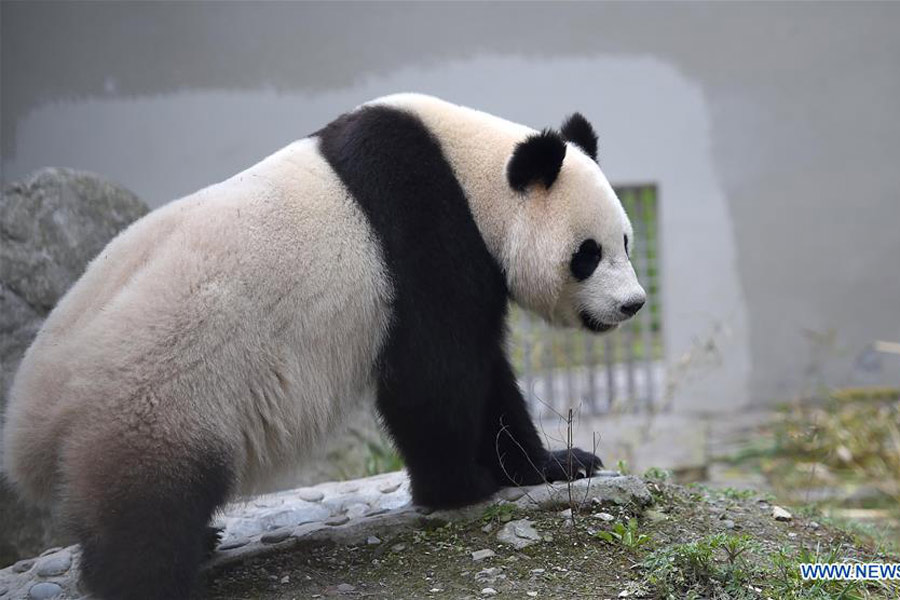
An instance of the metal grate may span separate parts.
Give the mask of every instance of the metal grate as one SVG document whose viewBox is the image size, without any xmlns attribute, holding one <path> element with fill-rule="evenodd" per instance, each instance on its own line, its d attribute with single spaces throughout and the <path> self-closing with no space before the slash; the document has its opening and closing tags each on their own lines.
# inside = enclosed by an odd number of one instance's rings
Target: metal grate
<svg viewBox="0 0 900 600">
<path fill-rule="evenodd" d="M 636 317 L 610 334 L 598 336 L 579 330 L 564 330 L 552 328 L 539 319 L 516 307 L 511 312 L 511 353 L 524 392 L 534 414 L 553 413 L 565 414 L 569 408 L 589 414 L 648 411 L 659 407 L 664 378 L 659 275 L 657 189 L 655 185 L 617 186 L 616 191 L 631 219 L 635 238 L 632 250 L 632 262 L 639 278 L 647 293 L 647 304 Z"/>
</svg>

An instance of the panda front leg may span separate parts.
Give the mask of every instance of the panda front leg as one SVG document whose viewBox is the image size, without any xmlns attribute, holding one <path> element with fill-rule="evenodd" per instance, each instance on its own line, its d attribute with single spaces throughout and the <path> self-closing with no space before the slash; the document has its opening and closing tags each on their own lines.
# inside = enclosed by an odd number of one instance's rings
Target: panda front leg
<svg viewBox="0 0 900 600">
<path fill-rule="evenodd" d="M 384 366 L 384 373 L 379 384 L 377 399 L 378 410 L 394 442 L 402 456 L 410 476 L 413 501 L 417 504 L 434 508 L 449 508 L 463 506 L 486 499 L 498 490 L 500 486 L 490 468 L 481 461 L 480 450 L 485 415 L 483 408 L 490 391 L 490 373 L 487 365 L 474 352 L 448 358 L 447 352 L 430 354 L 426 346 L 421 353 L 393 352 Z"/>
<path fill-rule="evenodd" d="M 492 392 L 489 398 L 484 426 L 482 453 L 483 461 L 490 466 L 501 485 L 531 485 L 548 481 L 571 480 L 580 478 L 592 473 L 603 466 L 600 458 L 589 452 L 577 448 L 549 451 L 544 446 L 532 420 L 512 368 L 506 357 L 501 355 L 494 362 L 492 374 Z"/>
</svg>

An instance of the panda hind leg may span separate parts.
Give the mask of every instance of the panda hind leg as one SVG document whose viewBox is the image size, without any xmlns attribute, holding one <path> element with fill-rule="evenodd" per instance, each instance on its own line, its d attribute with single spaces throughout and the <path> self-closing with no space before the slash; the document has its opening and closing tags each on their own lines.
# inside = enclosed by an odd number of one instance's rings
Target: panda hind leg
<svg viewBox="0 0 900 600">
<path fill-rule="evenodd" d="M 167 453 L 166 460 L 153 460 L 146 455 L 136 460 L 132 452 L 107 453 L 89 467 L 89 473 L 75 479 L 67 491 L 66 517 L 82 546 L 81 573 L 83 586 L 100 600 L 175 600 L 191 598 L 200 564 L 210 555 L 219 533 L 208 525 L 215 509 L 225 502 L 231 483 L 230 468 L 219 452 Z"/>
</svg>

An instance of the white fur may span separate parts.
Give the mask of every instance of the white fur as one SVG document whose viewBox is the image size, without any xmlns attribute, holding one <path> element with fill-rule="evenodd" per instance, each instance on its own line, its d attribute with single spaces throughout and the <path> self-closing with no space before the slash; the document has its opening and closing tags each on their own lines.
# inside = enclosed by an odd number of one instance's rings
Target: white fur
<svg viewBox="0 0 900 600">
<path fill-rule="evenodd" d="M 4 467 L 9 477 L 33 500 L 50 500 L 58 483 L 57 472 L 90 468 L 78 456 L 87 439 L 102 444 L 111 429 L 127 433 L 143 427 L 159 439 L 157 451 L 164 454 L 168 445 L 176 446 L 190 425 L 227 442 L 236 455 L 240 492 L 257 490 L 304 454 L 352 408 L 351 404 L 371 388 L 372 366 L 386 332 L 390 292 L 379 248 L 364 216 L 317 150 L 315 139 L 292 144 L 235 177 L 153 211 L 114 239 L 52 312 L 22 362 L 11 391 L 4 434 Z M 171 417 L 149 425 L 135 416 L 142 408 L 170 404 Z"/>
<path fill-rule="evenodd" d="M 522 306 L 536 312 L 552 323 L 565 326 L 580 326 L 579 311 L 586 311 L 605 324 L 614 325 L 628 319 L 618 308 L 624 304 L 646 298 L 624 248 L 624 234 L 633 240 L 631 224 L 618 198 L 597 164 L 570 142 L 558 179 L 548 190 L 539 185 L 531 186 L 525 195 L 511 189 L 506 178 L 506 166 L 516 146 L 536 130 L 478 111 L 419 94 L 399 94 L 372 101 L 404 109 L 417 115 L 436 136 L 466 193 L 477 225 L 490 250 L 505 270 L 513 299 Z M 603 248 L 603 259 L 594 274 L 582 283 L 572 277 L 569 266 L 572 255 L 584 240 L 592 237 Z"/>
</svg>

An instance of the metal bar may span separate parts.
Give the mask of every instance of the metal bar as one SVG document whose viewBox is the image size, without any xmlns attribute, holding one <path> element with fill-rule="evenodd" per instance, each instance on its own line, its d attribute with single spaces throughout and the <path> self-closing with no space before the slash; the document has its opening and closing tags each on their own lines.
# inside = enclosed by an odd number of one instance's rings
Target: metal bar
<svg viewBox="0 0 900 600">
<path fill-rule="evenodd" d="M 534 386 L 531 361 L 532 344 L 531 335 L 531 316 L 524 310 L 520 309 L 516 311 L 519 316 L 517 325 L 522 337 L 523 360 L 522 367 L 522 379 L 525 384 L 525 396 L 527 404 L 530 406 L 535 414 L 541 414 L 535 411 L 537 407 L 535 406 L 533 386 Z"/>
<path fill-rule="evenodd" d="M 629 322 L 624 328 L 621 337 L 621 341 L 624 345 L 624 350 L 626 385 L 626 400 L 630 406 L 632 412 L 637 412 L 639 408 L 635 390 L 635 372 L 634 347 L 635 343 L 634 322 Z M 635 188 L 629 188 L 625 197 L 629 210 L 630 214 L 640 214 L 640 198 Z M 631 244 L 633 245 L 636 240 L 632 239 Z"/>
<path fill-rule="evenodd" d="M 566 363 L 565 367 L 566 373 L 566 409 L 572 410 L 576 407 L 575 396 L 575 375 L 574 371 L 576 367 L 574 348 L 576 333 L 567 331 L 562 335 L 563 351 L 566 357 Z"/>
<path fill-rule="evenodd" d="M 594 335 L 586 335 L 585 340 L 587 389 L 588 409 L 590 414 L 596 414 L 600 412 L 596 397 L 597 393 L 595 377 L 596 373 L 595 369 L 594 342 Z"/>
<path fill-rule="evenodd" d="M 645 195 L 652 194 L 644 203 L 641 218 L 644 242 L 641 251 L 643 276 L 647 286 L 647 304 L 643 317 L 643 332 L 644 354 L 646 374 L 646 394 L 645 407 L 650 411 L 658 404 L 655 392 L 656 358 L 656 334 L 653 330 L 653 310 L 657 303 L 657 296 L 658 285 L 651 281 L 651 249 L 657 258 L 658 266 L 658 247 L 656 243 L 655 229 L 651 223 L 654 215 L 658 218 L 658 199 L 654 186 L 644 193 Z"/>
<path fill-rule="evenodd" d="M 606 372 L 607 386 L 607 402 L 606 411 L 612 411 L 616 399 L 617 393 L 614 377 L 613 337 L 611 334 L 604 337 L 604 360 Z"/>
<path fill-rule="evenodd" d="M 559 409 L 556 404 L 555 383 L 555 375 L 556 369 L 554 353 L 554 338 L 553 331 L 549 329 L 548 325 L 542 322 L 540 325 L 541 336 L 545 343 L 545 360 L 543 365 L 544 393 L 544 402 L 546 402 L 549 409 L 555 411 Z"/>
</svg>

